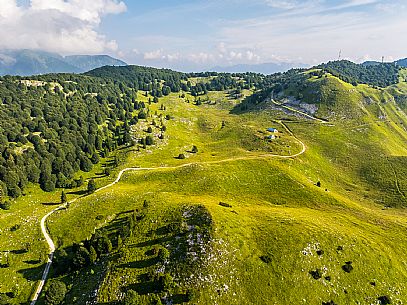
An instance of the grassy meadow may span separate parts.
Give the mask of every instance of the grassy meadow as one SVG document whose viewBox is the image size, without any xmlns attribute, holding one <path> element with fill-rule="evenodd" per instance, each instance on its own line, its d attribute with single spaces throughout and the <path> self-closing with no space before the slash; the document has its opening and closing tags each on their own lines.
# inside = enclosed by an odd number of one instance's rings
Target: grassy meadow
<svg viewBox="0 0 407 305">
<path fill-rule="evenodd" d="M 317 117 L 330 119 L 330 125 L 303 119 L 278 109 L 231 114 L 232 110 L 239 102 L 230 97 L 227 92 L 210 92 L 202 106 L 195 105 L 193 96 L 169 95 L 150 107 L 150 117 L 140 123 L 134 132 L 137 137 L 145 136 L 147 127 L 152 126 L 154 135 L 161 133 L 151 122 L 159 121 L 168 128 L 163 138 L 145 149 L 138 145 L 121 151 L 121 163 L 108 178 L 98 174 L 103 168 L 96 168 L 84 178 L 99 176 L 97 187 L 113 182 L 119 170 L 128 167 L 158 168 L 125 173 L 119 183 L 110 188 L 83 197 L 64 210 L 55 213 L 48 219 L 48 228 L 57 246 L 63 248 L 89 239 L 98 229 L 114 235 L 129 213 L 138 215 L 133 234 L 124 240 L 122 246 L 113 244 L 113 251 L 94 265 L 66 275 L 51 273 L 51 277 L 60 279 L 68 284 L 67 304 L 119 304 L 128 290 L 135 290 L 140 296 L 141 304 L 151 304 L 155 296 L 176 304 L 379 304 L 385 295 L 394 304 L 407 304 L 407 242 L 404 237 L 407 226 L 407 174 L 406 115 L 392 100 L 382 101 L 387 93 L 361 85 L 355 88 L 329 75 L 327 91 L 334 92 L 335 105 L 321 104 Z M 13 204 L 13 209 L 0 215 L 2 262 L 9 256 L 10 268 L 0 268 L 0 292 L 16 291 L 18 303 L 26 302 L 41 275 L 48 248 L 40 232 L 39 221 L 59 200 L 60 192 L 44 193 L 34 187 Z M 168 291 L 157 291 L 158 282 L 152 274 L 159 273 L 171 274 L 175 284 Z M 276 127 L 279 131 L 275 140 L 266 140 L 268 127 Z M 305 153 L 294 158 L 279 159 L 278 155 L 294 155 L 302 150 L 301 140 L 306 146 Z M 156 254 L 159 248 L 168 250 L 170 256 L 161 262 Z M 68 195 L 70 199 L 83 195 L 85 186 Z M 362 96 L 369 96 L 373 101 L 365 104 L 360 102 Z M 282 126 L 279 120 L 283 121 L 292 134 Z M 191 151 L 194 144 L 198 149 L 197 154 Z M 148 100 L 140 91 L 140 100 Z M 17 251 L 29 247 L 23 254 Z M 186 159 L 176 158 L 183 153 Z"/>
</svg>

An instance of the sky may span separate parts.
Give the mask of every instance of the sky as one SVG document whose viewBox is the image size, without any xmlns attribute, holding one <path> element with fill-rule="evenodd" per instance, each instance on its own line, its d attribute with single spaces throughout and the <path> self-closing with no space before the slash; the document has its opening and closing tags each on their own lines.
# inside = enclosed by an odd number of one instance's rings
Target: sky
<svg viewBox="0 0 407 305">
<path fill-rule="evenodd" d="M 239 64 L 282 63 L 299 63 L 312 65 L 338 59 L 341 50 L 341 58 L 361 62 L 367 60 L 380 60 L 383 55 L 387 61 L 407 57 L 407 40 L 405 36 L 407 25 L 407 0 L 220 0 L 66 0 L 0 0 L 0 49 L 33 49 L 59 53 L 64 55 L 79 54 L 108 54 L 132 64 L 171 68 L 181 70 L 205 70 L 218 66 L 227 66 Z"/>
</svg>

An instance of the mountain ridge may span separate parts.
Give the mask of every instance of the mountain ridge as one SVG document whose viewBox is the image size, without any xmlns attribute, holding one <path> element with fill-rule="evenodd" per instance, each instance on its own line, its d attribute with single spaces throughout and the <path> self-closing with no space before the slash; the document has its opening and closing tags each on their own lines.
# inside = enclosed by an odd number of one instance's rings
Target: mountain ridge
<svg viewBox="0 0 407 305">
<path fill-rule="evenodd" d="M 0 50 L 0 75 L 19 75 L 24 76 L 53 73 L 82 73 L 102 66 L 111 65 L 128 65 L 125 62 L 107 55 L 80 55 L 62 56 L 56 53 L 52 53 L 43 51 L 25 50 Z"/>
</svg>

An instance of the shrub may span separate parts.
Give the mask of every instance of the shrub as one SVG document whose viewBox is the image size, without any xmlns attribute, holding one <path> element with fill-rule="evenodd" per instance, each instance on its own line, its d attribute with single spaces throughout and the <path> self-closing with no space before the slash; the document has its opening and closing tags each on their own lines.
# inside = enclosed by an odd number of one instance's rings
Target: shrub
<svg viewBox="0 0 407 305">
<path fill-rule="evenodd" d="M 63 282 L 59 281 L 52 281 L 46 292 L 45 297 L 45 303 L 48 305 L 57 305 L 62 303 L 65 297 L 67 290 L 66 286 Z"/>
<path fill-rule="evenodd" d="M 96 191 L 96 183 L 94 179 L 90 179 L 88 183 L 88 185 L 87 189 L 89 194 L 90 194 Z"/>
<path fill-rule="evenodd" d="M 142 301 L 140 296 L 137 292 L 133 290 L 128 290 L 126 294 L 124 299 L 123 302 L 124 305 L 137 305 L 141 304 L 141 300 Z"/>
<path fill-rule="evenodd" d="M 391 301 L 389 296 L 385 295 L 386 296 L 381 296 L 378 298 L 378 302 L 379 301 L 381 305 L 386 305 L 391 304 Z"/>
<path fill-rule="evenodd" d="M 225 207 L 230 208 L 233 206 L 229 204 L 224 202 L 219 202 L 219 205 Z"/>
<path fill-rule="evenodd" d="M 162 305 L 162 301 L 161 301 L 160 297 L 154 294 L 151 296 L 150 303 L 152 305 Z"/>
<path fill-rule="evenodd" d="M 353 266 L 352 266 L 351 262 L 346 262 L 346 264 L 342 266 L 342 268 L 345 272 L 349 273 L 353 270 Z"/>
<path fill-rule="evenodd" d="M 263 262 L 268 264 L 272 262 L 272 258 L 268 255 L 262 255 L 264 256 L 260 256 L 260 258 Z"/>
<path fill-rule="evenodd" d="M 160 289 L 164 291 L 168 291 L 175 286 L 175 284 L 171 275 L 167 273 L 165 274 L 160 274 L 158 278 L 158 281 Z"/>
<path fill-rule="evenodd" d="M 151 145 L 155 144 L 154 143 L 153 137 L 151 136 L 147 136 L 145 140 L 145 144 L 150 146 Z"/>
<path fill-rule="evenodd" d="M 188 289 L 186 293 L 186 298 L 188 302 L 193 301 L 197 298 L 197 293 L 193 290 L 192 289 Z"/>
<path fill-rule="evenodd" d="M 322 276 L 322 272 L 318 269 L 310 271 L 310 275 L 316 280 L 320 279 Z"/>
<path fill-rule="evenodd" d="M 180 153 L 182 154 L 179 154 L 177 158 L 181 160 L 186 158 L 184 154 Z"/>
<path fill-rule="evenodd" d="M 4 210 L 10 210 L 11 206 L 11 202 L 10 201 L 7 201 L 0 203 L 0 208 Z"/>
<path fill-rule="evenodd" d="M 192 148 L 191 152 L 194 153 L 198 153 L 198 149 L 197 146 L 194 145 Z"/>
<path fill-rule="evenodd" d="M 161 247 L 158 252 L 158 257 L 161 262 L 165 261 L 166 260 L 170 257 L 170 253 L 166 248 L 162 247 Z"/>
</svg>

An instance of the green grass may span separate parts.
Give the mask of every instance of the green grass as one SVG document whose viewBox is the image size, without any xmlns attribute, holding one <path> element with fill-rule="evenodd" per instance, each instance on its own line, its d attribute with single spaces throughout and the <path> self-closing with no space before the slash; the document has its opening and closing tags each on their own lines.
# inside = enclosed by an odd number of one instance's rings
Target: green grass
<svg viewBox="0 0 407 305">
<path fill-rule="evenodd" d="M 338 103 L 321 106 L 319 116 L 330 118 L 333 124 L 324 124 L 305 120 L 276 111 L 253 111 L 239 115 L 229 113 L 236 103 L 224 92 L 209 93 L 211 104 L 193 105 L 191 96 L 181 100 L 176 93 L 160 99 L 160 103 L 151 105 L 152 114 L 138 131 L 141 135 L 157 114 L 170 114 L 172 118 L 164 123 L 167 127 L 164 140 L 144 150 L 138 146 L 131 148 L 124 162 L 110 177 L 98 180 L 98 186 L 111 182 L 119 169 L 132 166 L 149 167 L 174 166 L 152 171 L 127 172 L 115 187 L 81 198 L 65 210 L 52 214 L 47 225 L 58 247 L 65 247 L 86 240 L 99 228 L 109 228 L 121 213 L 132 209 L 142 211 L 147 216 L 137 223 L 137 230 L 121 250 L 104 259 L 102 264 L 62 278 L 67 283 L 73 283 L 67 298 L 68 303 L 84 304 L 98 286 L 97 299 L 103 304 L 120 300 L 127 289 L 134 289 L 143 294 L 152 292 L 145 274 L 161 266 L 148 251 L 157 246 L 167 247 L 172 254 L 167 270 L 179 285 L 170 292 L 179 304 L 190 287 L 199 292 L 193 304 L 319 304 L 332 300 L 338 304 L 375 304 L 380 296 L 389 295 L 395 305 L 407 302 L 405 241 L 404 236 L 407 225 L 405 207 L 407 191 L 405 115 L 393 101 L 381 102 L 389 94 L 364 86 L 353 87 L 328 75 L 327 92 Z M 46 247 L 39 230 L 39 219 L 53 207 L 41 205 L 44 201 L 57 202 L 60 193 L 46 194 L 32 188 L 31 194 L 17 201 L 10 212 L 2 212 L 0 243 L 3 249 L 13 249 L 8 242 L 11 237 L 16 249 L 20 249 L 27 240 L 32 240 L 32 250 L 18 258 L 9 270 L 0 269 L 0 282 L 5 282 L 7 271 L 17 275 L 14 281 L 0 287 L 1 291 L 10 291 L 17 282 L 21 288 L 19 300 L 27 299 L 33 286 L 21 272 L 29 266 L 33 277 L 41 274 L 40 266 L 44 262 Z M 208 252 L 199 256 L 203 266 L 182 260 L 176 244 L 185 244 L 185 235 L 168 232 L 164 228 L 179 219 L 189 225 L 187 233 L 196 234 L 184 212 L 202 205 L 212 220 Z M 307 147 L 306 153 L 291 160 L 264 156 L 268 154 L 292 154 L 301 151 L 300 143 L 275 120 L 285 118 L 288 127 Z M 266 142 L 267 127 L 276 127 L 281 131 L 276 141 Z M 10 219 L 23 225 L 13 233 L 3 229 L 13 225 Z M 28 266 L 23 260 L 40 258 L 42 263 Z M 348 274 L 341 268 L 350 260 L 354 269 Z M 320 269 L 323 278 L 316 280 L 309 273 Z M 198 154 L 188 152 L 193 145 L 198 146 Z M 363 96 L 372 98 L 373 103 L 363 103 Z M 175 159 L 181 152 L 187 156 L 185 160 Z M 32 214 L 32 219 L 25 224 L 24 218 Z M 166 111 L 159 111 L 161 103 L 167 107 Z M 149 202 L 148 209 L 142 208 L 145 200 Z M 386 115 L 386 119 L 378 118 L 381 113 Z M 220 206 L 221 201 L 232 207 Z M 319 180 L 321 187 L 315 185 Z"/>
</svg>

